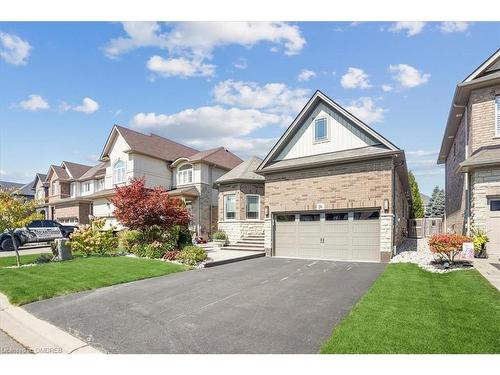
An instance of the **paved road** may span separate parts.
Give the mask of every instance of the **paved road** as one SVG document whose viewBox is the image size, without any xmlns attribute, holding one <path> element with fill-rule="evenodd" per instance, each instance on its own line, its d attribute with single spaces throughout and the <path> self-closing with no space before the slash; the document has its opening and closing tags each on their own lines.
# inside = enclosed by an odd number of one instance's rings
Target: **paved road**
<svg viewBox="0 0 500 375">
<path fill-rule="evenodd" d="M 332 329 L 368 289 L 384 268 L 384 264 L 317 261 L 273 258 L 259 258 L 251 260 L 205 269 L 191 271 L 84 292 L 25 305 L 26 310 L 85 340 L 91 341 L 96 348 L 114 353 L 317 353 L 321 345 L 330 335 Z"/>
</svg>

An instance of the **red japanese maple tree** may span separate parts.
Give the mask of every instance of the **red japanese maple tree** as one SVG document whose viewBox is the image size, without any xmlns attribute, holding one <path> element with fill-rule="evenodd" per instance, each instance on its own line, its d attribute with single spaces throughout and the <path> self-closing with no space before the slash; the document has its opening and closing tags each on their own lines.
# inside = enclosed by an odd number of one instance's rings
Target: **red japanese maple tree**
<svg viewBox="0 0 500 375">
<path fill-rule="evenodd" d="M 170 197 L 165 189 L 159 186 L 150 189 L 145 187 L 145 183 L 143 178 L 133 179 L 129 185 L 116 188 L 116 192 L 114 197 L 110 199 L 115 207 L 114 214 L 117 219 L 126 227 L 146 232 L 155 227 L 165 230 L 169 230 L 173 225 L 188 225 L 190 218 L 189 213 L 181 199 Z"/>
</svg>

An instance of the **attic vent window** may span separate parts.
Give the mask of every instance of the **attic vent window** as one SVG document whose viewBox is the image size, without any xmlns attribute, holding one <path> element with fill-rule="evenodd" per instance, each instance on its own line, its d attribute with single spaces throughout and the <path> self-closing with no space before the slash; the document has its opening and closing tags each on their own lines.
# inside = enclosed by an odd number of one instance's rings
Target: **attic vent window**
<svg viewBox="0 0 500 375">
<path fill-rule="evenodd" d="M 327 119 L 325 118 L 319 118 L 315 120 L 314 125 L 314 142 L 320 142 L 327 141 L 328 139 L 328 126 Z"/>
</svg>

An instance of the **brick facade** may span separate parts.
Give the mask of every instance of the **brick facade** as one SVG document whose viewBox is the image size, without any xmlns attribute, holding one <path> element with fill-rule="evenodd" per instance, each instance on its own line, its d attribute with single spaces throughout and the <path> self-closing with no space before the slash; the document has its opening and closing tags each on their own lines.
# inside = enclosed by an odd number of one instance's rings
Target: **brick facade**
<svg viewBox="0 0 500 375">
<path fill-rule="evenodd" d="M 472 91 L 469 100 L 469 106 L 468 106 L 470 114 L 469 118 L 470 122 L 470 154 L 472 154 L 480 148 L 487 146 L 500 145 L 500 137 L 496 137 L 495 132 L 495 97 L 500 94 L 500 85 L 499 85 Z"/>
<path fill-rule="evenodd" d="M 465 121 L 462 119 L 449 154 L 446 160 L 445 171 L 446 215 L 446 229 L 448 232 L 463 233 L 465 230 L 465 224 L 464 215 L 466 204 L 466 196 L 464 186 L 465 182 L 464 175 L 460 173 L 455 173 L 460 163 L 465 160 L 465 146 L 466 142 L 465 135 Z"/>
</svg>

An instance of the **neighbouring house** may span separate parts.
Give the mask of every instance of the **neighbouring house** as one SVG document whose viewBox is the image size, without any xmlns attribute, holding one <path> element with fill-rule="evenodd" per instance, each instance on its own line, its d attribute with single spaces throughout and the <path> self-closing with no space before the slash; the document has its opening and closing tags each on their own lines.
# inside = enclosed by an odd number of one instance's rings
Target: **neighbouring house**
<svg viewBox="0 0 500 375">
<path fill-rule="evenodd" d="M 249 230 L 257 232 L 263 230 L 265 237 L 265 250 L 268 255 L 275 256 L 337 260 L 351 260 L 387 262 L 406 235 L 410 200 L 408 176 L 404 152 L 318 90 L 308 102 L 262 162 L 257 167 L 258 159 L 251 159 L 218 179 L 220 214 L 219 228 L 226 231 L 231 239 L 245 237 Z"/>
<path fill-rule="evenodd" d="M 36 209 L 38 213 L 42 214 L 44 219 L 49 217 L 49 208 L 48 201 L 49 191 L 47 179 L 47 175 L 45 174 L 37 173 L 34 180 L 32 184 L 32 189 L 34 192 L 34 197 L 38 202 L 37 209 Z"/>
<path fill-rule="evenodd" d="M 168 190 L 170 195 L 184 200 L 192 216 L 190 228 L 198 236 L 207 238 L 216 230 L 218 217 L 217 200 L 217 189 L 213 186 L 216 179 L 241 163 L 241 159 L 223 147 L 220 147 L 205 151 L 200 151 L 154 134 L 147 135 L 121 126 L 115 125 L 112 129 L 100 156 L 101 163 L 80 177 L 80 189 L 76 193 L 79 198 L 91 201 L 91 214 L 95 217 L 107 218 L 107 225 L 120 225 L 113 214 L 114 207 L 110 200 L 118 186 L 125 186 L 132 178 L 144 178 L 146 187 L 163 186 Z"/>
<path fill-rule="evenodd" d="M 51 165 L 47 174 L 46 181 L 48 188 L 48 202 L 49 218 L 64 224 L 70 224 L 74 225 L 81 224 L 88 224 L 91 211 L 91 201 L 74 193 L 75 186 L 78 186 L 79 178 L 93 167 L 71 162 L 63 161 L 60 166 L 55 165 Z"/>
<path fill-rule="evenodd" d="M 438 162 L 445 165 L 445 190 L 446 196 L 445 225 L 448 232 L 470 234 L 474 227 L 480 228 L 486 231 L 490 241 L 487 245 L 487 252 L 500 257 L 500 48 L 460 83 L 456 87 L 442 141 Z"/>
<path fill-rule="evenodd" d="M 26 184 L 4 181 L 0 181 L 0 190 L 4 190 L 11 191 L 13 195 L 22 199 L 28 200 L 32 200 L 34 197 L 34 193 L 32 189 L 33 181 Z"/>
</svg>

